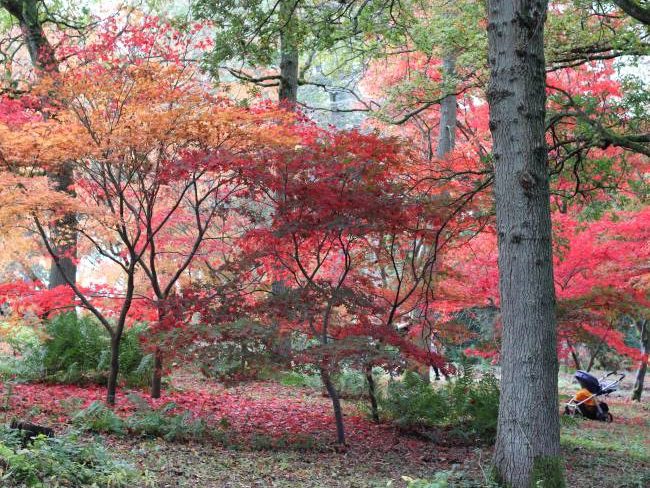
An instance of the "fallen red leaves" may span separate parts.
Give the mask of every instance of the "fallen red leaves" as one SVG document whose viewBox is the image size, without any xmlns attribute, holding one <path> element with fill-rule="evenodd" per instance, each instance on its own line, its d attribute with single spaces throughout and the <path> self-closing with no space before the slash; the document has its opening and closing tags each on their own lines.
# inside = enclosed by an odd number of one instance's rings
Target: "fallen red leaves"
<svg viewBox="0 0 650 488">
<path fill-rule="evenodd" d="M 136 407 L 126 396 L 135 392 L 155 408 L 169 402 L 175 402 L 179 411 L 187 411 L 215 426 L 227 424 L 230 430 L 245 437 L 256 434 L 289 440 L 308 437 L 327 443 L 334 441 L 334 421 L 329 400 L 311 391 L 293 389 L 270 383 L 254 383 L 231 390 L 209 391 L 203 389 L 167 392 L 162 399 L 152 399 L 141 392 L 123 389 L 118 392 L 115 412 L 123 418 L 134 412 Z M 105 389 L 99 386 L 84 386 L 37 384 L 14 384 L 10 396 L 7 384 L 3 386 L 8 417 L 14 416 L 48 424 L 59 423 L 53 427 L 60 429 L 62 424 L 67 424 L 74 412 L 71 407 L 84 408 L 95 401 L 104 401 Z M 392 426 L 374 424 L 355 411 L 351 411 L 345 417 L 349 444 L 387 451 L 398 445 L 406 450 L 419 450 L 425 443 L 419 440 L 401 437 Z"/>
</svg>

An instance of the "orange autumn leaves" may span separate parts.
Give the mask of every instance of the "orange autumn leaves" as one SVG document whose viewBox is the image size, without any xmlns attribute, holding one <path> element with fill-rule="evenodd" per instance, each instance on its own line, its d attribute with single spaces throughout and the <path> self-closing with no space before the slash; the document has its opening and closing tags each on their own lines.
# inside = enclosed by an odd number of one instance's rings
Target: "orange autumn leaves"
<svg viewBox="0 0 650 488">
<path fill-rule="evenodd" d="M 292 146 L 298 143 L 290 128 L 292 116 L 279 110 L 242 108 L 211 92 L 201 79 L 200 72 L 186 66 L 148 62 L 137 65 L 101 65 L 91 64 L 51 75 L 34 88 L 32 95 L 42 101 L 37 114 L 20 124 L 10 124 L 0 120 L 0 160 L 4 171 L 0 196 L 5 213 L 24 215 L 31 212 L 72 210 L 86 212 L 90 210 L 83 202 L 52 192 L 43 176 L 46 172 L 55 172 L 62 164 L 73 164 L 87 168 L 95 164 L 120 166 L 120 171 L 137 167 L 139 172 L 149 164 L 160 170 L 161 163 L 176 164 L 182 151 L 218 151 L 232 158 L 254 153 L 265 147 Z"/>
</svg>

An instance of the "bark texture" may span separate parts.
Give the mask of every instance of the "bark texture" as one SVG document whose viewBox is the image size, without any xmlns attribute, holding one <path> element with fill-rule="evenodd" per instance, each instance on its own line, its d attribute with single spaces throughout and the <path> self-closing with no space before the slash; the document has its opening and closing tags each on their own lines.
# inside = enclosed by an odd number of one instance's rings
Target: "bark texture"
<svg viewBox="0 0 650 488">
<path fill-rule="evenodd" d="M 289 107 L 294 108 L 297 101 L 298 81 L 299 71 L 298 47 L 296 44 L 296 39 L 293 19 L 295 14 L 296 0 L 280 0 L 280 19 L 282 23 L 280 35 L 280 72 L 279 101 L 286 103 Z"/>
<path fill-rule="evenodd" d="M 371 412 L 372 418 L 375 423 L 379 423 L 380 419 L 379 418 L 378 406 L 376 388 L 371 365 L 366 368 L 365 374 L 368 386 L 368 390 L 369 398 L 371 406 Z"/>
<path fill-rule="evenodd" d="M 503 329 L 501 360 L 501 395 L 494 460 L 496 475 L 503 484 L 515 488 L 528 488 L 538 482 L 539 466 L 556 466 L 560 470 L 559 417 L 558 409 L 555 299 L 552 257 L 549 187 L 545 138 L 545 66 L 543 36 L 548 0 L 488 0 L 488 58 L 491 75 L 487 96 L 490 108 L 490 128 L 493 139 L 493 153 L 495 168 L 495 192 L 499 253 L 499 280 Z M 546 480 L 562 480 L 561 472 L 543 474 Z"/>
<path fill-rule="evenodd" d="M 457 118 L 457 97 L 455 93 L 451 93 L 442 100 L 440 107 L 440 119 L 438 139 L 436 154 L 437 158 L 443 158 L 454 149 L 455 145 Z M 455 92 L 455 87 L 452 81 L 455 76 L 455 55 L 449 54 L 443 58 L 443 76 L 446 80 L 448 86 L 447 90 Z"/>
<path fill-rule="evenodd" d="M 632 400 L 640 401 L 643 393 L 645 376 L 647 369 L 647 358 L 650 351 L 650 327 L 647 319 L 636 321 L 636 326 L 639 331 L 641 340 L 641 351 L 645 359 L 640 362 L 636 375 L 635 382 L 632 394 Z"/>
<path fill-rule="evenodd" d="M 650 6 L 644 6 L 634 0 L 612 0 L 615 4 L 629 15 L 645 25 L 650 25 Z"/>
<path fill-rule="evenodd" d="M 77 217 L 75 213 L 68 213 L 62 218 L 54 222 L 50 228 L 50 233 L 56 254 L 60 257 L 58 266 L 53 263 L 50 268 L 48 287 L 51 289 L 69 282 L 76 283 L 77 265 L 76 266 L 77 254 L 77 237 L 76 233 L 77 221 Z M 66 163 L 58 172 L 49 174 L 49 179 L 54 189 L 75 196 L 74 186 L 74 173 L 72 165 Z"/>
</svg>

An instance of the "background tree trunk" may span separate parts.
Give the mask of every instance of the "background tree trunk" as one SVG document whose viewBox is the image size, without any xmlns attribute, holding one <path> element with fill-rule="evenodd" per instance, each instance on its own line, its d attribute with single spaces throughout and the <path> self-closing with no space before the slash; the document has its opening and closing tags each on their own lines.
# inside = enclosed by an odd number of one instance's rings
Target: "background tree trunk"
<svg viewBox="0 0 650 488">
<path fill-rule="evenodd" d="M 503 484 L 515 488 L 528 488 L 543 479 L 542 486 L 564 487 L 560 453 L 557 379 L 558 369 L 549 187 L 545 135 L 545 65 L 543 36 L 547 7 L 547 0 L 488 0 L 488 59 L 491 75 L 487 93 L 489 107 L 495 169 L 495 192 L 498 238 L 499 281 L 503 327 L 501 358 L 501 394 L 494 460 L 496 475 Z"/>
<path fill-rule="evenodd" d="M 39 12 L 39 0 L 0 0 L 0 4 L 15 18 L 19 25 L 33 65 L 37 72 L 58 71 L 58 66 L 54 51 L 45 34 Z M 77 237 L 75 229 L 77 223 L 76 214 L 67 214 L 61 219 L 55 222 L 50 228 L 56 253 L 60 258 L 58 267 L 52 260 L 50 267 L 48 288 L 53 288 L 57 286 L 66 284 L 63 274 L 64 272 L 72 283 L 76 283 L 76 276 L 77 268 L 76 263 Z M 74 179 L 73 167 L 69 164 L 65 164 L 60 170 L 48 175 L 52 185 L 57 191 L 65 192 L 72 196 L 76 196 L 73 189 Z"/>
<path fill-rule="evenodd" d="M 279 103 L 284 103 L 291 110 L 296 109 L 298 85 L 299 54 L 294 31 L 296 0 L 280 0 L 279 18 L 281 23 L 280 40 L 280 73 L 281 77 L 278 94 Z M 279 333 L 279 326 L 275 325 L 278 331 L 277 353 L 286 357 L 291 354 L 291 335 Z M 272 293 L 276 295 L 284 294 L 287 289 L 286 283 L 281 280 L 272 282 Z"/>
<path fill-rule="evenodd" d="M 368 385 L 368 389 L 369 397 L 371 405 L 371 412 L 372 418 L 375 423 L 379 423 L 379 417 L 377 397 L 376 389 L 376 385 L 374 379 L 371 365 L 368 365 L 365 370 L 365 374 Z"/>
<path fill-rule="evenodd" d="M 639 363 L 631 399 L 639 402 L 642 396 L 644 385 L 644 380 L 647 369 L 647 356 L 650 351 L 650 329 L 648 326 L 648 319 L 636 320 L 636 326 L 640 333 L 641 347 L 641 351 L 645 358 Z"/>
<path fill-rule="evenodd" d="M 76 214 L 72 213 L 68 213 L 61 219 L 55 222 L 50 228 L 51 238 L 54 244 L 56 253 L 60 258 L 58 267 L 55 263 L 51 264 L 50 269 L 48 287 L 50 289 L 69 283 L 76 283 L 77 265 L 76 266 L 77 252 L 77 237 L 76 233 L 77 219 Z M 52 186 L 58 191 L 65 192 L 72 196 L 75 196 L 74 186 L 74 173 L 72 165 L 66 164 L 56 173 L 52 173 L 48 175 Z M 67 276 L 68 281 L 64 278 L 63 273 Z"/>
<path fill-rule="evenodd" d="M 280 73 L 281 77 L 278 96 L 280 102 L 284 102 L 291 108 L 295 107 L 297 100 L 298 83 L 299 51 L 296 42 L 294 23 L 296 0 L 281 0 L 279 14 L 281 24 L 280 41 Z"/>
<path fill-rule="evenodd" d="M 580 359 L 573 345 L 570 341 L 567 340 L 567 344 L 569 348 L 570 352 L 576 368 L 577 370 L 581 370 L 582 369 Z"/>
<path fill-rule="evenodd" d="M 457 97 L 455 93 L 451 93 L 444 98 L 440 105 L 440 118 L 438 140 L 436 155 L 439 158 L 443 158 L 454 149 L 455 143 L 457 120 Z M 455 92 L 456 88 L 453 82 L 455 75 L 455 55 L 449 54 L 443 58 L 443 78 L 446 90 Z"/>
</svg>

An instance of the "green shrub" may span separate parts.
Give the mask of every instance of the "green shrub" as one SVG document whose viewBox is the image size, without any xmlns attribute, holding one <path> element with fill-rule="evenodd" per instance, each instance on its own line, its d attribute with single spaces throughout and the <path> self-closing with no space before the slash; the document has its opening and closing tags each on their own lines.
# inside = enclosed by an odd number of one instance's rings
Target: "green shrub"
<svg viewBox="0 0 650 488">
<path fill-rule="evenodd" d="M 388 385 L 384 394 L 378 395 L 380 413 L 404 429 L 419 429 L 434 427 L 442 427 L 450 429 L 464 437 L 479 437 L 487 442 L 493 442 L 496 433 L 499 399 L 498 383 L 494 375 L 487 373 L 477 380 L 471 367 L 465 363 L 461 369 L 461 375 L 437 390 L 415 373 L 407 372 L 401 380 L 391 380 Z"/>
<path fill-rule="evenodd" d="M 138 324 L 124 331 L 120 345 L 120 352 L 119 356 L 120 366 L 120 374 L 127 386 L 134 387 L 144 387 L 150 384 L 153 372 L 154 360 L 153 354 L 147 354 L 143 351 L 140 338 L 145 331 L 147 326 L 143 324 Z M 109 364 L 107 363 L 104 370 L 108 372 Z"/>
<path fill-rule="evenodd" d="M 333 380 L 341 398 L 361 398 L 367 396 L 367 385 L 365 375 L 358 370 L 350 368 L 343 368 L 341 371 L 333 375 Z"/>
<path fill-rule="evenodd" d="M 68 312 L 57 316 L 47 322 L 45 330 L 49 338 L 44 342 L 43 365 L 46 375 L 57 375 L 63 382 L 74 383 L 80 381 L 83 374 L 91 372 L 96 373 L 98 369 L 98 360 L 107 349 L 109 344 L 108 336 L 98 323 L 89 316 L 79 317 L 73 312 Z"/>
<path fill-rule="evenodd" d="M 322 381 L 319 375 L 304 373 L 296 371 L 290 371 L 282 374 L 280 378 L 280 383 L 285 386 L 302 387 L 317 389 L 323 388 Z"/>
<path fill-rule="evenodd" d="M 332 375 L 333 382 L 341 398 L 361 398 L 367 396 L 367 382 L 364 374 L 357 369 L 345 367 L 339 372 Z M 300 370 L 294 370 L 282 373 L 280 377 L 280 383 L 286 386 L 290 386 L 303 387 L 315 389 L 323 389 L 323 384 L 320 375 L 304 368 Z"/>
<path fill-rule="evenodd" d="M 496 434 L 499 400 L 499 388 L 497 378 L 491 373 L 485 373 L 477 381 L 472 364 L 463 361 L 459 377 L 445 388 L 448 398 L 448 404 L 449 408 L 447 418 L 449 424 L 458 427 L 459 432 L 466 435 L 477 436 L 488 442 L 493 442 Z"/>
<path fill-rule="evenodd" d="M 407 484 L 407 488 L 445 488 L 449 486 L 449 479 L 451 472 L 449 471 L 440 471 L 435 474 L 434 478 L 429 480 L 421 479 L 416 479 L 406 476 L 401 477 Z"/>
<path fill-rule="evenodd" d="M 491 443 L 495 441 L 499 404 L 499 388 L 498 381 L 494 375 L 490 373 L 486 373 L 477 381 L 474 387 L 469 389 L 469 401 L 466 407 L 466 416 L 469 423 L 468 425 L 474 433 L 483 439 Z"/>
<path fill-rule="evenodd" d="M 207 428 L 205 421 L 201 419 L 194 419 L 190 412 L 174 413 L 176 404 L 169 402 L 157 409 L 151 408 L 147 402 L 136 394 L 130 394 L 129 399 L 136 407 L 136 411 L 125 419 L 119 417 L 102 402 L 94 402 L 90 405 L 73 416 L 73 423 L 82 430 L 104 433 L 111 433 L 121 435 L 127 432 L 144 437 L 160 437 L 170 441 L 180 441 L 203 438 L 206 434 Z"/>
<path fill-rule="evenodd" d="M 11 377 L 24 381 L 42 380 L 72 384 L 89 382 L 101 384 L 106 384 L 110 363 L 110 338 L 103 326 L 91 316 L 78 317 L 75 313 L 69 312 L 58 315 L 46 322 L 45 329 L 47 337 L 44 341 L 34 340 L 34 336 L 23 334 L 14 338 L 14 349 L 22 353 L 20 358 L 5 358 L 0 364 L 0 375 L 5 378 Z M 124 330 L 120 347 L 120 377 L 129 386 L 142 386 L 148 383 L 151 376 L 153 361 L 152 356 L 145 354 L 140 344 L 140 336 L 145 328 L 143 324 Z M 24 336 L 24 343 L 19 338 Z"/>
<path fill-rule="evenodd" d="M 82 429 L 95 432 L 112 433 L 120 435 L 125 433 L 125 422 L 103 403 L 99 401 L 95 401 L 86 408 L 78 412 L 72 419 L 74 424 Z"/>
<path fill-rule="evenodd" d="M 400 381 L 392 380 L 388 383 L 385 394 L 379 395 L 379 411 L 402 428 L 413 428 L 438 425 L 447 417 L 449 408 L 447 398 L 441 391 L 435 390 L 415 372 L 406 372 Z"/>
<path fill-rule="evenodd" d="M 0 430 L 0 478 L 3 487 L 81 487 L 85 486 L 116 487 L 144 486 L 149 483 L 130 465 L 112 458 L 103 447 L 95 443 L 81 443 L 74 434 L 54 438 L 38 437 L 33 443 L 22 448 L 17 431 L 2 426 Z"/>
<path fill-rule="evenodd" d="M 240 319 L 233 322 L 221 324 L 211 332 L 212 336 L 210 341 L 203 345 L 196 346 L 194 351 L 201 366 L 201 372 L 206 376 L 226 384 L 234 384 L 247 381 L 269 379 L 277 375 L 278 371 L 288 366 L 288 360 L 289 356 L 284 349 L 289 347 L 288 339 L 281 339 L 276 328 L 247 319 Z"/>
<path fill-rule="evenodd" d="M 172 413 L 176 406 L 173 402 L 166 403 L 158 409 L 154 409 L 148 406 L 146 402 L 142 400 L 137 411 L 126 419 L 126 424 L 129 431 L 134 434 L 146 437 L 161 437 L 169 441 L 178 441 L 195 440 L 203 438 L 206 434 L 207 426 L 204 420 L 192 418 L 191 412 L 187 411 L 180 413 Z M 138 397 L 135 395 L 129 395 L 133 402 L 136 403 L 132 397 Z"/>
<path fill-rule="evenodd" d="M 44 375 L 43 366 L 43 356 L 44 352 L 39 338 L 31 327 L 21 326 L 8 328 L 5 323 L 1 326 L 6 341 L 12 348 L 14 352 L 13 356 L 6 355 L 0 355 L 0 379 L 4 380 L 15 379 L 26 381 L 40 380 Z"/>
</svg>

